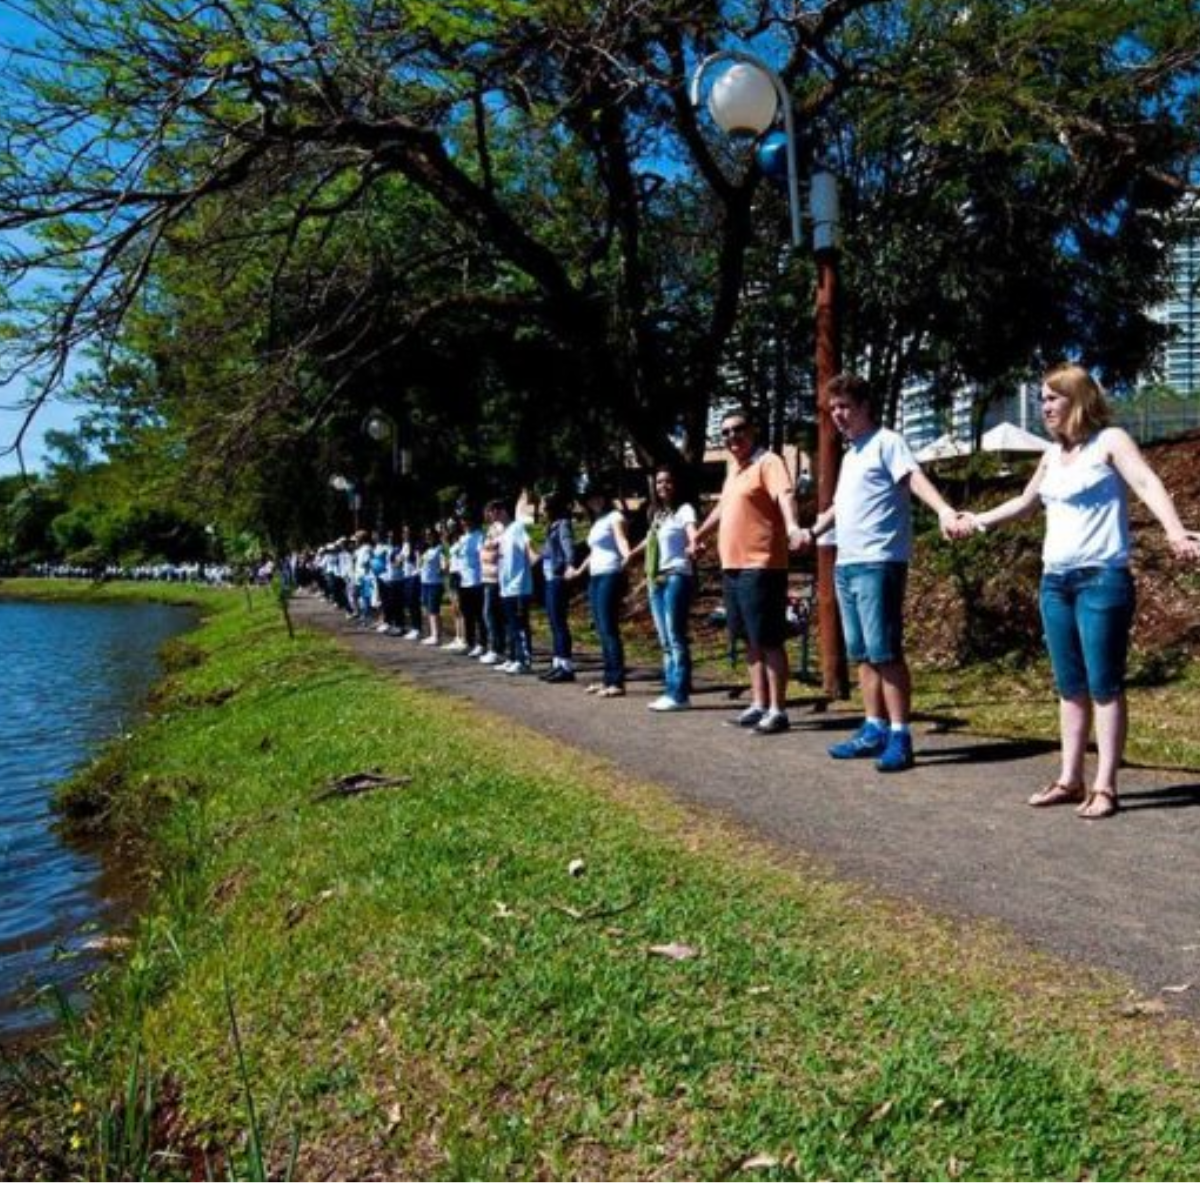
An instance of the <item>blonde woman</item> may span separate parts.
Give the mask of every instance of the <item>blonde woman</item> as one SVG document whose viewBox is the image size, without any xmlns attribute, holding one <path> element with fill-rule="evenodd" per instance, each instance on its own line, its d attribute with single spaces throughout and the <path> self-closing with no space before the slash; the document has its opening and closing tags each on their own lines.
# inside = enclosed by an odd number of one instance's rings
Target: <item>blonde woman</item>
<svg viewBox="0 0 1200 1200">
<path fill-rule="evenodd" d="M 1027 799 L 1033 808 L 1073 803 L 1079 816 L 1091 820 L 1112 817 L 1119 809 L 1117 774 L 1126 741 L 1127 709 L 1124 682 L 1130 631 L 1135 607 L 1135 585 L 1130 569 L 1128 490 L 1132 488 L 1162 526 L 1174 555 L 1182 562 L 1200 562 L 1200 536 L 1185 529 L 1170 496 L 1127 432 L 1111 424 L 1111 412 L 1102 389 L 1083 366 L 1067 362 L 1051 370 L 1041 382 L 1042 421 L 1054 441 L 1020 496 L 971 518 L 977 531 L 1029 516 L 1042 506 L 1047 512 L 1039 606 L 1060 702 L 1061 768 L 1057 779 Z M 1093 724 L 1099 758 L 1091 787 L 1085 787 L 1085 754 Z"/>
</svg>

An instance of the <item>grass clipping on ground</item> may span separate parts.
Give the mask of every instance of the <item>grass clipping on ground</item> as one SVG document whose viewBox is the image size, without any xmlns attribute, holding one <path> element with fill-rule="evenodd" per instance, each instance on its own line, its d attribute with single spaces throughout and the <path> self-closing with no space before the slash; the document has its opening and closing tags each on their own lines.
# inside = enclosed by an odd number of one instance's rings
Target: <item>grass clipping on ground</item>
<svg viewBox="0 0 1200 1200">
<path fill-rule="evenodd" d="M 203 652 L 166 687 L 158 717 L 126 745 L 121 804 L 138 814 L 138 795 L 155 797 L 157 903 L 99 998 L 89 1041 L 74 1033 L 75 1078 L 59 1095 L 64 1168 L 91 1177 L 119 1174 L 97 1129 L 111 1129 L 133 1050 L 154 1082 L 153 1151 L 138 1163 L 142 1174 L 187 1175 L 258 1140 L 268 1163 L 298 1146 L 295 1174 L 311 1178 L 1192 1178 L 1200 1172 L 1193 1029 L 1129 1005 L 1112 984 L 1029 955 L 999 933 L 945 923 L 830 881 L 804 862 L 779 860 L 741 835 L 592 760 L 456 700 L 427 694 L 362 666 L 316 633 L 286 638 L 277 610 L 229 598 L 190 640 Z M 395 785 L 330 787 L 352 775 Z"/>
</svg>

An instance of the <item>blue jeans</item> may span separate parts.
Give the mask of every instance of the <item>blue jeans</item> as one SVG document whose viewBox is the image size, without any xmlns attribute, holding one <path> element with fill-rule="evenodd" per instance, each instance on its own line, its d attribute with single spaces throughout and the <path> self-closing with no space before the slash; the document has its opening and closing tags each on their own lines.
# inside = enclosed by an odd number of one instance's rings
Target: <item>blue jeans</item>
<svg viewBox="0 0 1200 1200">
<path fill-rule="evenodd" d="M 523 595 L 512 597 L 502 597 L 501 602 L 505 620 L 509 659 L 527 666 L 531 664 L 532 656 L 531 634 L 529 619 L 530 597 Z"/>
<path fill-rule="evenodd" d="M 903 613 L 908 564 L 895 562 L 838 564 L 835 569 L 835 586 L 843 627 L 847 656 L 854 663 L 884 664 L 903 661 Z"/>
<path fill-rule="evenodd" d="M 619 609 L 623 580 L 620 571 L 589 576 L 589 598 L 594 624 L 600 640 L 604 669 L 604 686 L 624 687 L 625 669 L 623 646 L 619 625 Z"/>
<path fill-rule="evenodd" d="M 1064 699 L 1078 699 L 1090 695 L 1095 701 L 1108 702 L 1123 693 L 1130 632 L 1136 601 L 1134 581 L 1128 568 L 1100 567 L 1071 570 L 1061 574 L 1044 574 L 1040 583 L 1040 609 L 1057 689 Z"/>
<path fill-rule="evenodd" d="M 483 621 L 487 635 L 487 649 L 502 658 L 506 656 L 508 641 L 506 634 L 506 619 L 501 600 L 499 583 L 483 583 Z"/>
<path fill-rule="evenodd" d="M 692 576 L 680 573 L 670 573 L 649 588 L 649 603 L 658 638 L 663 651 L 663 665 L 666 696 L 678 702 L 685 702 L 690 698 L 692 665 L 691 661 L 688 624 L 693 588 Z"/>
<path fill-rule="evenodd" d="M 544 604 L 552 638 L 552 653 L 555 658 L 568 660 L 572 658 L 573 645 L 568 620 L 568 583 L 563 577 L 548 577 L 545 581 L 545 591 Z"/>
<path fill-rule="evenodd" d="M 404 597 L 404 605 L 407 615 L 407 623 L 410 629 L 420 629 L 422 624 L 421 587 L 419 576 L 414 575 L 406 578 L 403 585 Z"/>
</svg>

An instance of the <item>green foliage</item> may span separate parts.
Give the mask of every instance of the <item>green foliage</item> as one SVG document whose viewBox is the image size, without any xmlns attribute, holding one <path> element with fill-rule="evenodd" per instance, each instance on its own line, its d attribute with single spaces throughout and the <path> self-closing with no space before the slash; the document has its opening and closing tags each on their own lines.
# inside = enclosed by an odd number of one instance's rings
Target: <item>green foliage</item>
<svg viewBox="0 0 1200 1200">
<path fill-rule="evenodd" d="M 156 1097 L 151 1171 L 161 1177 L 220 1160 L 238 1177 L 263 1177 L 299 1149 L 295 1173 L 425 1178 L 725 1178 L 761 1172 L 770 1178 L 1190 1178 L 1200 1162 L 1190 1036 L 1157 1024 L 1112 1021 L 1117 991 L 1031 956 L 1006 938 L 889 907 L 772 861 L 700 817 L 515 727 L 372 673 L 308 631 L 289 641 L 270 605 L 246 613 L 235 595 L 207 596 L 212 616 L 196 636 L 205 656 L 172 682 L 173 704 L 130 742 L 132 779 L 191 776 L 203 784 L 154 825 L 159 845 L 185 863 L 144 922 L 128 964 L 100 991 L 91 1038 L 74 1044 L 67 1082 L 42 1126 L 48 1141 L 83 1124 L 85 1149 L 65 1152 L 72 1172 L 98 1178 L 91 1122 L 108 1111 L 123 1134 L 112 1161 L 145 1162 L 142 1115 Z M 333 779 L 366 768 L 411 779 L 405 787 L 321 800 Z M 683 941 L 700 952 L 684 962 L 647 953 L 648 947 Z M 187 697 L 226 690 L 232 699 L 215 709 L 186 703 Z M 264 1119 L 257 1104 L 263 1096 L 284 1097 Z M 583 853 L 587 871 L 572 876 L 566 863 Z"/>
<path fill-rule="evenodd" d="M 1041 571 L 1040 532 L 1034 528 L 1011 526 L 990 531 L 987 536 L 948 542 L 935 530 L 921 537 L 920 552 L 932 573 L 950 581 L 953 595 L 961 613 L 962 642 L 958 649 L 959 664 L 1000 660 L 1016 670 L 1043 652 L 1037 603 L 1038 585 Z M 997 562 L 1005 563 L 1003 572 L 997 572 Z"/>
<path fill-rule="evenodd" d="M 778 65 L 795 97 L 804 168 L 829 160 L 843 179 L 847 362 L 865 371 L 893 407 L 909 379 L 933 379 L 944 394 L 965 380 L 989 398 L 1037 361 L 1079 352 L 1117 382 L 1140 371 L 1163 332 L 1142 314 L 1161 291 L 1165 258 L 1180 229 L 1171 216 L 1195 142 L 1197 12 L 1184 0 L 1044 0 L 950 5 L 932 0 L 869 0 L 812 11 L 785 4 L 491 0 L 481 5 L 331 0 L 313 11 L 242 1 L 183 12 L 142 1 L 32 0 L 46 52 L 28 63 L 13 55 L 0 221 L 19 236 L 0 266 L 0 283 L 18 284 L 32 261 L 58 274 L 3 340 L 12 362 L 48 354 L 52 374 L 82 344 L 116 348 L 86 389 L 107 407 L 108 428 L 153 488 L 229 528 L 251 528 L 272 548 L 325 538 L 344 521 L 325 482 L 333 471 L 354 477 L 368 498 L 364 512 L 386 524 L 456 481 L 487 493 L 578 466 L 629 442 L 643 463 L 701 459 L 710 404 L 733 396 L 762 410 L 778 441 L 812 413 L 808 255 L 780 264 L 786 210 L 739 147 L 717 140 L 683 97 L 687 68 L 717 47 L 747 41 Z M 374 409 L 395 420 L 415 473 L 401 480 L 361 427 Z"/>
</svg>

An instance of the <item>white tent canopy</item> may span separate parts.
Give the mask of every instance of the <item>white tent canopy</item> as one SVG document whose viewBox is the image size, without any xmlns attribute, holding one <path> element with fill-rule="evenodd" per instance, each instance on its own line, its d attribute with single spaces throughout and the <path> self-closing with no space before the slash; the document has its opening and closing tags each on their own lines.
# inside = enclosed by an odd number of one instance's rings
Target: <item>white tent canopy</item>
<svg viewBox="0 0 1200 1200">
<path fill-rule="evenodd" d="M 941 461 L 968 456 L 971 452 L 970 446 L 947 432 L 917 451 L 915 457 L 921 463 Z"/>
<path fill-rule="evenodd" d="M 981 446 L 984 451 L 993 452 L 1014 452 L 1037 453 L 1043 452 L 1051 446 L 1051 442 L 1009 422 L 1004 422 L 983 433 Z"/>
</svg>

